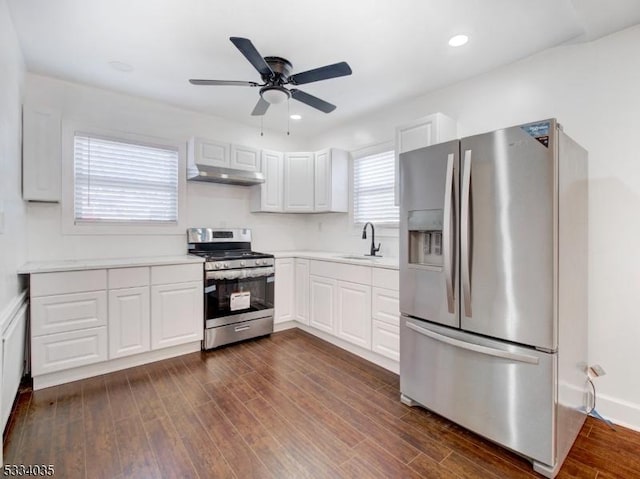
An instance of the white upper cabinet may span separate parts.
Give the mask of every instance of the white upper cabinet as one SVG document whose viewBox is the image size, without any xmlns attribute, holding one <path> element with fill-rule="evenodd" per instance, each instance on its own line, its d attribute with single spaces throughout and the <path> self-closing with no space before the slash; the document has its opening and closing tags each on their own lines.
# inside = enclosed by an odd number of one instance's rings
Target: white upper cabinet
<svg viewBox="0 0 640 479">
<path fill-rule="evenodd" d="M 260 171 L 260 152 L 258 149 L 237 145 L 231 145 L 230 168 L 251 171 Z"/>
<path fill-rule="evenodd" d="M 396 159 L 395 166 L 396 187 L 395 190 L 395 204 L 398 205 L 400 196 L 398 180 L 399 178 L 399 154 L 439 143 L 452 140 L 457 138 L 457 122 L 449 117 L 440 113 L 436 113 L 396 127 L 395 150 Z"/>
<path fill-rule="evenodd" d="M 261 153 L 261 171 L 265 178 L 265 182 L 261 184 L 252 187 L 251 196 L 251 212 L 283 212 L 283 206 L 284 166 L 284 157 L 283 153 L 264 149 Z"/>
<path fill-rule="evenodd" d="M 32 201 L 59 202 L 61 198 L 61 118 L 59 113 L 49 110 L 24 106 L 23 114 L 23 199 Z"/>
<path fill-rule="evenodd" d="M 342 150 L 334 149 L 325 149 L 314 154 L 314 212 L 348 212 L 348 153 Z"/>
<path fill-rule="evenodd" d="M 314 211 L 314 154 L 309 152 L 300 152 L 298 153 L 286 153 L 284 160 L 284 211 L 288 212 L 309 213 Z"/>
<path fill-rule="evenodd" d="M 231 162 L 230 158 L 231 144 L 194 137 L 190 139 L 188 147 L 189 165 L 194 163 L 203 164 L 215 167 L 230 167 Z"/>
</svg>

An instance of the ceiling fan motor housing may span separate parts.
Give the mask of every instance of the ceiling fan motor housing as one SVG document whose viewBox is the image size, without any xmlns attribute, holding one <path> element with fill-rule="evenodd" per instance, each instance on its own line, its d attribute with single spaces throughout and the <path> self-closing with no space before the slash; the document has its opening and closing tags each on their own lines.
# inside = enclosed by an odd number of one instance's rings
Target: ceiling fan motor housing
<svg viewBox="0 0 640 479">
<path fill-rule="evenodd" d="M 292 64 L 287 60 L 281 57 L 273 56 L 268 56 L 263 58 L 264 59 L 275 75 L 271 78 L 263 76 L 263 81 L 268 83 L 277 84 L 281 85 L 286 82 L 288 78 L 291 73 L 292 68 Z"/>
</svg>

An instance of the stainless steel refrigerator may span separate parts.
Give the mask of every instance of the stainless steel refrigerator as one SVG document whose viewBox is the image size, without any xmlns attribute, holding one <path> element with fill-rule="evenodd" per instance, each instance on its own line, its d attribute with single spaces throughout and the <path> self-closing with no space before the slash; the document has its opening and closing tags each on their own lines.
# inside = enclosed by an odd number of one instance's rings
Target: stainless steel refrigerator
<svg viewBox="0 0 640 479">
<path fill-rule="evenodd" d="M 400 154 L 400 311 L 400 385 L 404 404 L 421 405 L 532 460 L 535 471 L 554 478 L 584 422 L 587 397 L 587 152 L 564 133 L 554 118 L 499 130 Z"/>
</svg>

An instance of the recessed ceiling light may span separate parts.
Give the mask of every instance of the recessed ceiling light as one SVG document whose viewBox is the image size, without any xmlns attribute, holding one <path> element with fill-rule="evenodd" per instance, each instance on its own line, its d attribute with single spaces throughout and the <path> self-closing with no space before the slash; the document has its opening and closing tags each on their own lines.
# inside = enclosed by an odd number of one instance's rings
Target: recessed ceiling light
<svg viewBox="0 0 640 479">
<path fill-rule="evenodd" d="M 294 114 L 290 115 L 290 117 L 292 120 L 300 120 L 302 118 L 301 115 L 297 114 Z"/>
<path fill-rule="evenodd" d="M 127 72 L 125 73 L 132 72 L 135 68 L 131 65 L 123 62 L 117 61 L 110 61 L 109 64 L 112 68 L 118 71 L 123 72 Z"/>
<path fill-rule="evenodd" d="M 454 47 L 458 47 L 464 45 L 468 42 L 468 36 L 463 34 L 459 34 L 454 36 L 450 38 L 449 42 L 448 42 L 450 46 Z"/>
</svg>

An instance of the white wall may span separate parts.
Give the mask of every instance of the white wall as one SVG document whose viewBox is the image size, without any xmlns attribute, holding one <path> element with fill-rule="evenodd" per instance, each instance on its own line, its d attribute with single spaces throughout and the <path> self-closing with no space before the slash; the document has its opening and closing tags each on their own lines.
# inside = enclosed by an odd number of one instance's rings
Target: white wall
<svg viewBox="0 0 640 479">
<path fill-rule="evenodd" d="M 371 114 L 354 122 L 324 133 L 314 138 L 313 148 L 328 145 L 349 149 L 393 139 L 394 126 L 437 111 L 458 119 L 460 137 L 549 117 L 557 117 L 569 135 L 588 149 L 590 157 L 589 255 L 589 349 L 590 363 L 600 363 L 608 374 L 596 380 L 599 395 L 598 410 L 622 423 L 640 430 L 640 346 L 640 310 L 637 303 L 640 290 L 640 255 L 637 250 L 640 233 L 640 158 L 636 141 L 640 130 L 640 65 L 636 48 L 640 43 L 640 25 L 590 43 L 555 48 L 497 70 Z M 334 245 L 355 243 L 352 230 L 344 218 L 308 218 L 309 245 Z"/>
<path fill-rule="evenodd" d="M 301 146 L 295 143 L 296 138 L 269 131 L 262 137 L 257 129 L 218 118 L 139 98 L 32 74 L 27 74 L 25 88 L 25 104 L 51 108 L 61 112 L 63 120 L 90 127 L 119 131 L 185 142 L 193 135 L 249 146 L 287 151 L 298 150 Z M 28 203 L 28 260 L 71 259 L 182 254 L 186 252 L 186 237 L 184 232 L 176 235 L 63 235 L 60 204 Z M 294 215 L 253 214 L 249 212 L 249 187 L 204 183 L 187 183 L 187 226 L 234 227 L 250 226 L 253 230 L 254 248 L 268 250 L 295 249 L 301 247 L 300 241 L 304 238 L 305 218 Z"/>
<path fill-rule="evenodd" d="M 16 296 L 21 291 L 16 271 L 26 258 L 25 229 L 25 209 L 21 197 L 21 105 L 24 74 L 24 64 L 16 35 L 5 0 L 0 0 L 0 216 L 4 215 L 4 221 L 0 220 L 0 293 L 0 314 Z"/>
</svg>

